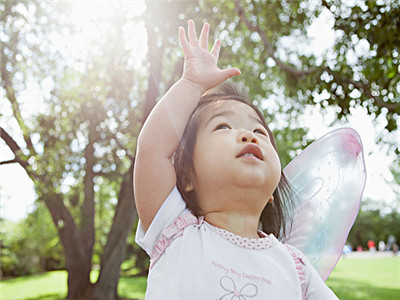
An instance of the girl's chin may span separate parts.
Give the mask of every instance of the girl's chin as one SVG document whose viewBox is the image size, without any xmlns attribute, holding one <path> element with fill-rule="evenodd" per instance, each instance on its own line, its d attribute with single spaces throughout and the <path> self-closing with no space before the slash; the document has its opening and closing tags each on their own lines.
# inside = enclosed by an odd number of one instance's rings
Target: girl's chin
<svg viewBox="0 0 400 300">
<path fill-rule="evenodd" d="M 279 177 L 270 178 L 263 176 L 255 176 L 253 173 L 253 176 L 237 176 L 234 180 L 234 185 L 239 187 L 253 189 L 257 189 L 270 190 L 274 191 L 276 188 L 279 182 Z"/>
<path fill-rule="evenodd" d="M 251 177 L 248 177 L 244 178 L 236 178 L 234 184 L 239 187 L 246 187 L 250 189 L 253 188 L 265 188 L 266 184 L 267 186 L 268 181 L 261 179 L 263 178 Z"/>
</svg>

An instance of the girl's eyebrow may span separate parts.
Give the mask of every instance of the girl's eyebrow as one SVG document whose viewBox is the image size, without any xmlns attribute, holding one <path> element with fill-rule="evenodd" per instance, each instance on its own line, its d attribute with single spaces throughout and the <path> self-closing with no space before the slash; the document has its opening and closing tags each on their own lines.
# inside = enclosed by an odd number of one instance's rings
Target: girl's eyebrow
<svg viewBox="0 0 400 300">
<path fill-rule="evenodd" d="M 249 115 L 250 119 L 251 118 L 261 125 L 262 125 L 263 128 L 265 128 L 265 126 L 262 121 L 258 118 L 254 117 L 253 115 Z"/>
<path fill-rule="evenodd" d="M 222 111 L 211 116 L 206 123 L 207 126 L 213 119 L 214 119 L 221 116 L 230 116 L 234 114 L 233 111 L 225 110 L 226 111 Z"/>
<path fill-rule="evenodd" d="M 205 124 L 206 126 L 214 119 L 221 116 L 230 116 L 234 115 L 234 112 L 229 110 L 225 110 L 211 116 Z M 261 125 L 262 125 L 263 128 L 265 128 L 265 126 L 262 121 L 258 118 L 254 116 L 251 114 L 249 114 L 249 117 Z"/>
</svg>

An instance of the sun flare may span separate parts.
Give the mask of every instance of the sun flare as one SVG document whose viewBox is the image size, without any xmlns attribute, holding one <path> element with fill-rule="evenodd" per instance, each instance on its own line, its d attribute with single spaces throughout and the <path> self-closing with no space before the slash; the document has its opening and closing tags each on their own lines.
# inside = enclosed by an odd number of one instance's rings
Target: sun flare
<svg viewBox="0 0 400 300">
<path fill-rule="evenodd" d="M 125 48 L 131 52 L 133 64 L 140 64 L 145 57 L 147 50 L 147 35 L 144 23 L 141 17 L 146 9 L 146 4 L 142 1 L 127 2 L 115 1 L 84 1 L 80 2 L 69 2 L 71 14 L 70 19 L 79 33 L 63 37 L 66 44 L 74 57 L 81 57 L 91 52 L 94 42 L 100 40 L 119 23 L 123 22 L 123 36 L 116 37 L 125 39 Z"/>
</svg>

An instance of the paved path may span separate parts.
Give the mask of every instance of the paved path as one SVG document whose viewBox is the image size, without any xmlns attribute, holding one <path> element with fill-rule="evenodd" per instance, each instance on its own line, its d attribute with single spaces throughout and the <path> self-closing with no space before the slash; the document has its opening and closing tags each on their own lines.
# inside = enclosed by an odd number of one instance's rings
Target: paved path
<svg viewBox="0 0 400 300">
<path fill-rule="evenodd" d="M 397 255 L 395 255 L 390 251 L 385 251 L 383 252 L 379 251 L 373 252 L 365 251 L 359 252 L 355 251 L 345 255 L 342 255 L 342 258 L 356 259 L 365 258 L 376 258 L 391 257 L 396 256 L 400 258 L 400 252 L 397 253 Z"/>
</svg>

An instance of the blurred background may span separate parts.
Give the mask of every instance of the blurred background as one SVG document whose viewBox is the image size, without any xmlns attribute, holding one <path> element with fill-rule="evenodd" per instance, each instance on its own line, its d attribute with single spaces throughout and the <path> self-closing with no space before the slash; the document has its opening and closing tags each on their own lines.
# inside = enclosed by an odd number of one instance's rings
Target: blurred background
<svg viewBox="0 0 400 300">
<path fill-rule="evenodd" d="M 186 26 L 188 18 L 195 19 L 198 31 L 205 20 L 211 24 L 211 39 L 221 38 L 223 46 L 220 56 L 220 67 L 237 66 L 243 74 L 233 80 L 245 86 L 252 101 L 261 108 L 276 138 L 284 167 L 314 140 L 335 128 L 351 127 L 357 130 L 362 138 L 368 178 L 359 215 L 349 236 L 344 256 L 327 282 L 340 299 L 400 299 L 400 263 L 395 251 L 400 241 L 400 49 L 400 5 L 398 1 L 332 0 L 277 1 L 271 0 L 220 1 L 68 1 L 0 0 L 1 90 L 0 188 L 1 204 L 1 287 L 4 299 L 62 299 L 66 297 L 79 299 L 143 299 L 148 265 L 147 255 L 133 242 L 138 219 L 133 198 L 132 176 L 138 132 L 155 103 L 182 74 L 183 58 L 178 39 L 178 26 Z"/>
</svg>

